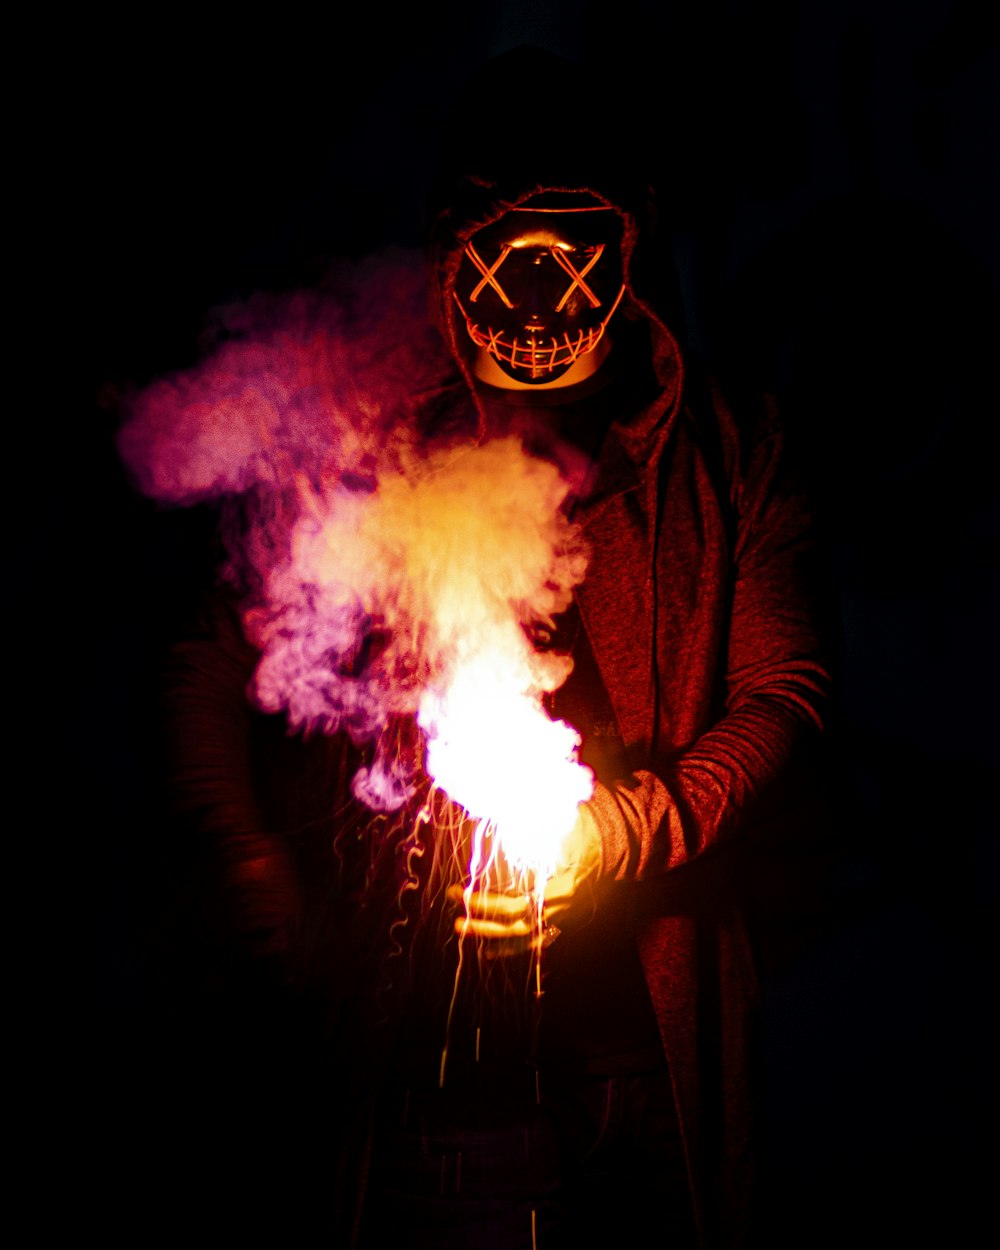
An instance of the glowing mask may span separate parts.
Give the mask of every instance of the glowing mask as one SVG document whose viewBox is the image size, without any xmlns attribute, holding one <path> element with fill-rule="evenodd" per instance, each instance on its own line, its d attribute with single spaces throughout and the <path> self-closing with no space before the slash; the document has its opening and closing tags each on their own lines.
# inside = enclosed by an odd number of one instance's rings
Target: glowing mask
<svg viewBox="0 0 1000 1250">
<path fill-rule="evenodd" d="M 520 381 L 535 384 L 556 380 L 580 358 L 596 348 L 624 292 L 620 248 L 621 230 L 617 213 L 603 207 L 515 210 L 475 234 L 467 244 L 453 293 L 473 343 L 488 352 L 506 374 Z"/>
</svg>

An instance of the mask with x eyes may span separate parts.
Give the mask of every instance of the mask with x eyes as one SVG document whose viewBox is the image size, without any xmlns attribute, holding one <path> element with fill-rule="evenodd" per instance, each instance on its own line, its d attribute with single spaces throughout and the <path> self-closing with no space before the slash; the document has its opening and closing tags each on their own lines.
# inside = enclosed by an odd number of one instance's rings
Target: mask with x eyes
<svg viewBox="0 0 1000 1250">
<path fill-rule="evenodd" d="M 473 343 L 493 357 L 502 371 L 512 378 L 532 385 L 555 381 L 598 346 L 623 294 L 620 221 L 614 209 L 591 205 L 579 208 L 514 210 L 472 236 L 465 249 L 453 293 Z"/>
</svg>

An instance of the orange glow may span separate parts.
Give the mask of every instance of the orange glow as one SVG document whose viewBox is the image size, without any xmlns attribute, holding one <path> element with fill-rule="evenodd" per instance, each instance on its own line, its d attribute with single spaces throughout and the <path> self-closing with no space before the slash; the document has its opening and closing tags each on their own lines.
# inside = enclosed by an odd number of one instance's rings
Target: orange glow
<svg viewBox="0 0 1000 1250">
<path fill-rule="evenodd" d="M 605 249 L 605 245 L 601 243 L 596 246 L 594 253 L 583 268 L 578 272 L 570 259 L 562 250 L 552 249 L 551 255 L 556 261 L 573 279 L 572 283 L 556 306 L 555 311 L 560 313 L 578 285 L 592 307 L 596 308 L 600 306 L 601 301 L 583 280 L 599 260 Z"/>
<path fill-rule="evenodd" d="M 512 309 L 514 306 L 494 276 L 511 250 L 510 246 L 503 247 L 499 257 L 491 267 L 487 266 L 471 243 L 466 246 L 466 253 L 479 272 L 483 275 L 482 279 L 470 294 L 470 301 L 474 303 L 487 285 L 493 288 L 507 308 Z"/>
<path fill-rule="evenodd" d="M 523 655 L 486 647 L 460 664 L 442 696 L 425 696 L 419 718 L 428 735 L 427 768 L 434 780 L 480 824 L 473 850 L 470 877 L 494 865 L 499 853 L 514 878 L 506 884 L 540 893 L 561 860 L 565 840 L 575 824 L 578 805 L 593 794 L 592 773 L 575 758 L 580 738 L 572 728 L 546 716 Z"/>
<path fill-rule="evenodd" d="M 498 862 L 523 885 L 529 878 L 540 886 L 559 863 L 563 841 L 575 824 L 578 805 L 592 795 L 592 774 L 577 760 L 578 734 L 570 727 L 547 717 L 542 698 L 564 682 L 572 666 L 568 657 L 535 651 L 525 630 L 527 620 L 548 621 L 569 606 L 573 588 L 584 576 L 587 554 L 561 508 L 569 487 L 552 464 L 527 457 L 516 439 L 500 439 L 461 452 L 445 451 L 431 458 L 418 481 L 401 477 L 384 480 L 361 526 L 374 578 L 384 585 L 376 564 L 392 564 L 395 582 L 406 584 L 428 664 L 416 714 L 426 740 L 426 772 L 480 826 L 469 874 Z M 391 560 L 372 561 L 380 543 L 391 546 Z"/>
<path fill-rule="evenodd" d="M 571 363 L 594 350 L 601 341 L 611 317 L 617 309 L 625 290 L 622 285 L 609 312 L 597 326 L 579 330 L 574 339 L 564 332 L 561 341 L 554 337 L 544 338 L 527 333 L 523 342 L 515 336 L 510 340 L 488 326 L 484 329 L 475 322 L 463 306 L 457 294 L 453 293 L 456 304 L 465 319 L 469 336 L 477 347 L 483 348 L 496 359 L 533 372 L 554 368 Z"/>
<path fill-rule="evenodd" d="M 425 772 L 478 826 L 468 867 L 470 879 L 483 867 L 498 865 L 504 884 L 535 892 L 558 864 L 563 841 L 575 824 L 578 804 L 592 794 L 591 774 L 576 759 L 578 739 L 574 730 L 547 717 L 542 698 L 566 681 L 571 665 L 567 656 L 534 650 L 525 627 L 535 622 L 549 623 L 569 606 L 586 569 L 587 551 L 581 535 L 563 511 L 569 487 L 554 464 L 529 456 L 516 438 L 502 438 L 475 445 L 445 446 L 412 462 L 400 453 L 409 471 L 383 473 L 374 492 L 315 492 L 301 482 L 303 512 L 294 537 L 294 577 L 322 587 L 331 612 L 349 606 L 382 625 L 388 640 L 383 672 L 410 678 L 398 685 L 386 680 L 383 694 L 395 714 L 415 712 L 426 741 Z M 458 847 L 464 832 L 455 828 L 442 834 Z"/>
</svg>

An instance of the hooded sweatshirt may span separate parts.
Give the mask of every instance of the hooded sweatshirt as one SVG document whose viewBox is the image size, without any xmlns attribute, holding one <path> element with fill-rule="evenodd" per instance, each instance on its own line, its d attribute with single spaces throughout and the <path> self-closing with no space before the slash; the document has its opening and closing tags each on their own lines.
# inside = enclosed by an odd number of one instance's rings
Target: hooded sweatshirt
<svg viewBox="0 0 1000 1250">
<path fill-rule="evenodd" d="M 482 428 L 489 434 L 498 410 L 472 372 L 472 345 L 452 293 L 465 245 L 478 230 L 536 197 L 560 191 L 586 195 L 614 209 L 621 219 L 625 295 L 608 331 L 641 353 L 646 376 L 617 407 L 612 385 L 590 486 L 575 511 L 594 556 L 576 596 L 579 616 L 627 758 L 627 767 L 597 789 L 590 805 L 601 833 L 603 878 L 634 885 L 642 901 L 635 939 L 672 1079 L 702 1243 L 738 1245 L 745 1227 L 751 1175 L 750 1021 L 759 992 L 741 907 L 748 864 L 817 821 L 813 763 L 830 692 L 830 624 L 824 604 L 822 567 L 807 499 L 787 461 L 778 413 L 767 399 L 737 397 L 684 360 L 677 286 L 659 229 L 655 199 L 634 146 L 640 128 L 619 97 L 575 127 L 582 71 L 536 50 L 521 49 L 492 63 L 462 99 L 452 128 L 453 152 L 442 161 L 431 222 L 432 312 L 479 406 Z M 531 103 L 514 143 L 483 122 L 513 96 Z"/>
</svg>

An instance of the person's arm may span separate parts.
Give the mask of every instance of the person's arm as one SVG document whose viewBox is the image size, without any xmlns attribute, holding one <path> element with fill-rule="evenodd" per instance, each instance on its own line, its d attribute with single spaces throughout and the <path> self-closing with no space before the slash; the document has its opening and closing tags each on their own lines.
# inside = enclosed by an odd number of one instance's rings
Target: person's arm
<svg viewBox="0 0 1000 1250">
<path fill-rule="evenodd" d="M 732 457 L 730 495 L 736 521 L 729 640 L 726 657 L 724 715 L 677 758 L 638 774 L 611 790 L 598 787 L 589 807 L 601 837 L 601 874 L 617 880 L 637 880 L 666 871 L 761 824 L 793 799 L 808 757 L 823 726 L 830 694 L 833 629 L 829 576 L 803 487 L 785 462 L 783 438 L 771 410 L 748 447 Z"/>
<path fill-rule="evenodd" d="M 268 830 L 255 794 L 251 745 L 253 712 L 247 700 L 247 689 L 258 655 L 244 639 L 235 610 L 221 595 L 205 604 L 200 629 L 191 637 L 174 645 L 169 656 L 166 691 L 169 770 L 177 812 L 201 843 L 213 893 L 221 914 L 216 919 L 225 939 L 235 941 L 252 953 L 284 956 L 291 948 L 301 909 L 301 891 L 291 851 L 284 837 Z"/>
<path fill-rule="evenodd" d="M 829 612 L 823 587 L 824 571 L 805 497 L 782 465 L 780 434 L 767 426 L 732 477 L 732 502 L 737 519 L 723 714 L 687 749 L 608 787 L 597 783 L 593 797 L 582 806 L 570 843 L 569 860 L 546 888 L 545 920 L 557 924 L 584 883 L 600 878 L 621 881 L 643 880 L 671 871 L 710 849 L 742 836 L 797 788 L 800 761 L 804 770 L 823 723 L 830 687 Z M 484 894 L 470 902 L 471 927 L 479 936 L 517 942 L 542 931 L 531 928 L 530 907 Z"/>
<path fill-rule="evenodd" d="M 831 684 L 829 608 L 825 566 L 818 548 L 811 513 L 801 488 L 783 466 L 781 434 L 768 423 L 735 474 L 732 491 L 736 519 L 733 587 L 725 681 L 725 705 L 722 717 L 677 758 L 643 771 L 609 789 L 599 786 L 588 806 L 601 841 L 601 874 L 619 880 L 638 880 L 669 870 L 753 827 L 771 804 L 779 805 L 787 788 L 795 789 L 797 769 L 812 749 L 824 722 Z"/>
</svg>

